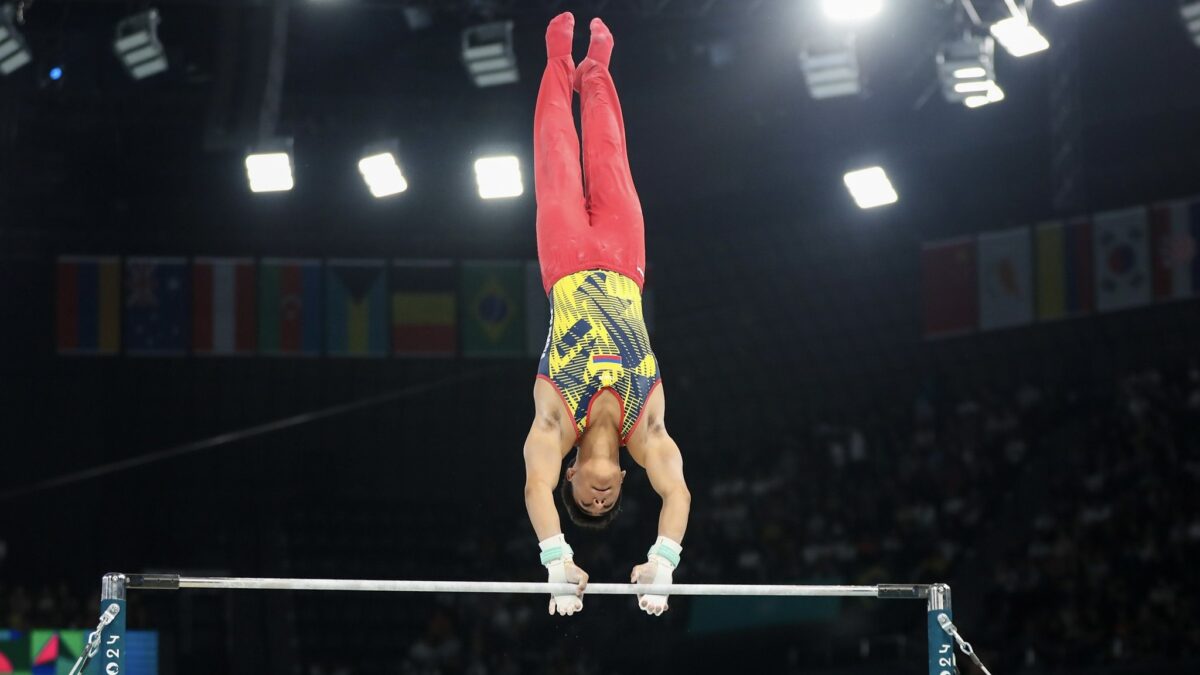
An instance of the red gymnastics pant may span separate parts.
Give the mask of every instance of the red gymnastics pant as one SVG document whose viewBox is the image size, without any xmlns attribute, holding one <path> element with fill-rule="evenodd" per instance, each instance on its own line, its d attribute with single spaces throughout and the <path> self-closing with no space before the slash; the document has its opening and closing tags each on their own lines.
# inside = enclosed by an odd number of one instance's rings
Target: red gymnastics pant
<svg viewBox="0 0 1200 675">
<path fill-rule="evenodd" d="M 544 287 L 548 294 L 554 283 L 563 277 L 582 270 L 605 269 L 630 277 L 641 288 L 644 282 L 645 258 L 644 223 L 640 202 L 633 183 L 627 155 L 623 117 L 614 82 L 607 67 L 591 58 L 583 60 L 576 74 L 570 56 L 550 58 L 541 83 L 535 114 L 534 138 L 538 252 Z M 573 79 L 579 84 L 581 104 L 583 159 L 581 176 L 580 147 L 572 111 Z"/>
</svg>

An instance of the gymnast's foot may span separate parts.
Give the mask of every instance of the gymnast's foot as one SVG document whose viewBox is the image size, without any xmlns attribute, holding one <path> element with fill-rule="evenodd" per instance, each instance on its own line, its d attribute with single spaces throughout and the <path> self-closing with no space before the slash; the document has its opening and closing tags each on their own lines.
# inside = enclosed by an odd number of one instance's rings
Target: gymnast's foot
<svg viewBox="0 0 1200 675">
<path fill-rule="evenodd" d="M 582 82 L 586 74 L 598 67 L 608 69 L 614 44 L 614 40 L 611 32 L 601 19 L 596 18 L 591 21 L 591 39 L 587 57 L 579 65 L 574 78 L 574 89 L 582 92 Z"/>
<path fill-rule="evenodd" d="M 565 58 L 570 59 L 572 53 L 575 19 L 571 12 L 564 12 L 553 19 L 548 26 L 546 34 L 547 55 L 548 59 Z"/>
<path fill-rule="evenodd" d="M 587 58 L 601 64 L 605 67 L 609 67 L 614 41 L 612 33 L 600 18 L 595 18 L 590 22 L 591 38 Z"/>
</svg>

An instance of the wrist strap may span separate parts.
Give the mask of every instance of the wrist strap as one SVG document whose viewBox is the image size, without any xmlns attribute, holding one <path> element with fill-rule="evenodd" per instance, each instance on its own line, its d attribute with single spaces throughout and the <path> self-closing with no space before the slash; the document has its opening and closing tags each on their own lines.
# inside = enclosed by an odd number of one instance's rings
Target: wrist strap
<svg viewBox="0 0 1200 675">
<path fill-rule="evenodd" d="M 660 536 L 649 550 L 647 556 L 657 556 L 662 558 L 674 567 L 678 567 L 681 559 L 680 554 L 682 550 L 682 546 L 669 538 Z"/>
<path fill-rule="evenodd" d="M 565 542 L 565 537 L 560 534 L 538 543 L 541 550 L 540 557 L 541 564 L 545 566 L 557 561 L 564 560 L 569 560 L 573 558 L 573 550 L 571 546 Z"/>
</svg>

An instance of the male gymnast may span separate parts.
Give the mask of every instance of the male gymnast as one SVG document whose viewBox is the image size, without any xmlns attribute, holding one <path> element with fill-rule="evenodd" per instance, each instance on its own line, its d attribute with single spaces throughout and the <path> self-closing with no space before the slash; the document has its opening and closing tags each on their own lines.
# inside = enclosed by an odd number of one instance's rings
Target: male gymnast
<svg viewBox="0 0 1200 675">
<path fill-rule="evenodd" d="M 680 450 L 664 427 L 665 400 L 657 363 L 649 343 L 641 302 L 645 263 L 644 222 L 627 157 L 623 117 L 609 65 L 614 42 L 611 32 L 599 18 L 592 21 L 589 56 L 576 67 L 572 58 L 574 16 L 565 12 L 551 21 L 546 34 L 548 60 L 539 92 L 534 123 L 538 250 L 543 284 L 551 303 L 551 326 L 534 388 L 535 417 L 524 447 L 526 471 L 525 502 L 551 582 L 577 584 L 577 593 L 550 597 L 549 612 L 567 616 L 580 611 L 588 576 L 574 561 L 572 549 L 565 541 L 554 499 L 556 485 L 568 516 L 579 527 L 597 529 L 607 527 L 619 511 L 624 472 L 619 465 L 620 447 L 625 446 L 632 460 L 645 469 L 652 486 L 662 499 L 657 536 L 645 563 L 632 568 L 631 583 L 669 585 L 679 561 L 690 508 L 690 495 L 684 479 Z M 660 616 L 668 607 L 666 595 L 639 595 L 639 607 L 651 615 Z M 572 108 L 573 89 L 581 94 L 582 164 Z M 559 482 L 564 460 L 573 448 L 577 451 Z"/>
</svg>

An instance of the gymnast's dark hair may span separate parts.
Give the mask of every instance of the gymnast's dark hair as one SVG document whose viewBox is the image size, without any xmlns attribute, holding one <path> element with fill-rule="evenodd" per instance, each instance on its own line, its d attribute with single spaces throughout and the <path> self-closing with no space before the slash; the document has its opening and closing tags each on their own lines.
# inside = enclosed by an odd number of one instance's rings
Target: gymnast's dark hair
<svg viewBox="0 0 1200 675">
<path fill-rule="evenodd" d="M 560 498 L 569 518 L 578 527 L 593 530 L 601 530 L 607 528 L 619 513 L 623 491 L 619 492 L 616 500 L 610 509 L 602 514 L 596 515 L 585 511 L 575 499 L 573 495 L 573 489 L 564 472 L 559 491 Z"/>
</svg>

